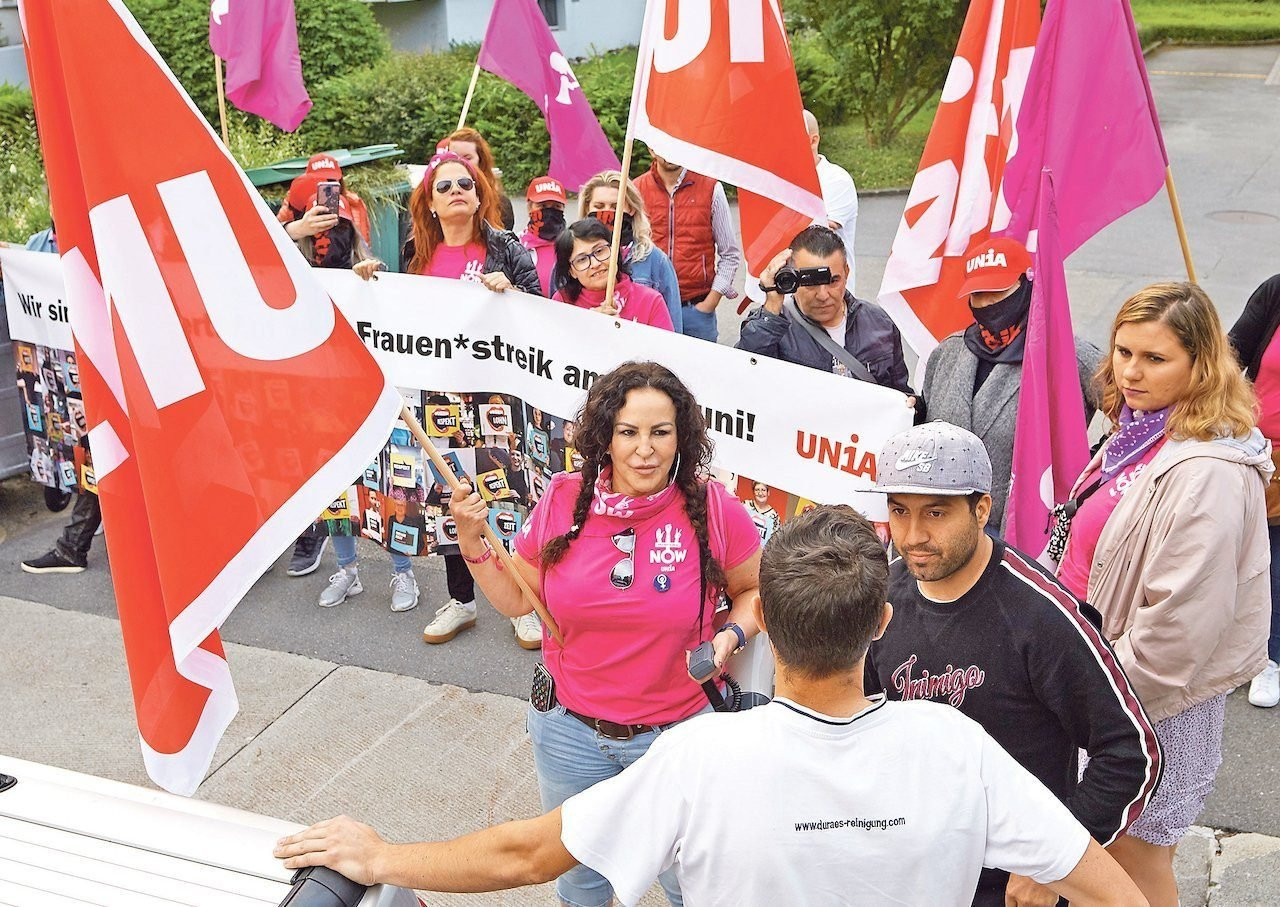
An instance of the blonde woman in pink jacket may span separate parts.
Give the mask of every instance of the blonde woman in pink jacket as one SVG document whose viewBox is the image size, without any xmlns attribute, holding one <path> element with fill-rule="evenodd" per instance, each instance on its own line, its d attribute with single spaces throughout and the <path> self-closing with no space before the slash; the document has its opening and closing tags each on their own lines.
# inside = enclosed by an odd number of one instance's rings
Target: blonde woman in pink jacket
<svg viewBox="0 0 1280 907">
<path fill-rule="evenodd" d="M 1165 762 L 1161 785 L 1143 813 L 1109 849 L 1155 907 L 1178 907 L 1177 888 L 1172 866 L 1174 847 L 1201 811 L 1220 767 L 1225 700 L 1228 691 L 1249 681 L 1263 666 L 1270 613 L 1269 549 L 1263 492 L 1272 470 L 1270 446 L 1257 429 L 1255 396 L 1235 359 L 1213 305 L 1200 287 L 1183 282 L 1149 286 L 1122 304 L 1113 326 L 1109 356 L 1099 368 L 1103 411 L 1117 426 L 1072 489 L 1070 533 L 1057 576 L 1065 585 L 1100 611 L 1106 636 L 1155 726 Z"/>
</svg>

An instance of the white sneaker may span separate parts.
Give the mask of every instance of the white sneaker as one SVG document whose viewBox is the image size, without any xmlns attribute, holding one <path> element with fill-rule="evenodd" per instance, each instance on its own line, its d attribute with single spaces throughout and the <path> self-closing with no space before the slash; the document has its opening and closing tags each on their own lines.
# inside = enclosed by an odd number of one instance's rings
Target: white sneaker
<svg viewBox="0 0 1280 907">
<path fill-rule="evenodd" d="M 390 583 L 392 591 L 391 606 L 392 612 L 403 612 L 411 610 L 418 605 L 419 595 L 419 589 L 414 575 L 411 570 L 394 572 Z"/>
<path fill-rule="evenodd" d="M 512 618 L 511 622 L 519 645 L 526 650 L 533 650 L 540 649 L 542 645 L 542 625 L 536 612 L 531 612 L 516 618 Z"/>
<path fill-rule="evenodd" d="M 345 601 L 348 597 L 362 592 L 363 588 L 359 578 L 358 569 L 353 566 L 349 568 L 341 568 L 329 578 L 329 584 L 321 593 L 317 604 L 322 607 L 333 607 Z"/>
<path fill-rule="evenodd" d="M 444 606 L 437 610 L 435 618 L 424 628 L 423 639 L 427 644 L 440 644 L 451 640 L 460 632 L 475 626 L 476 620 L 476 610 L 475 603 L 463 604 L 451 598 Z"/>
<path fill-rule="evenodd" d="M 1251 681 L 1248 698 L 1249 702 L 1256 707 L 1267 708 L 1275 707 L 1280 701 L 1280 666 L 1274 661 L 1268 660 L 1267 664 L 1259 674 Z"/>
</svg>

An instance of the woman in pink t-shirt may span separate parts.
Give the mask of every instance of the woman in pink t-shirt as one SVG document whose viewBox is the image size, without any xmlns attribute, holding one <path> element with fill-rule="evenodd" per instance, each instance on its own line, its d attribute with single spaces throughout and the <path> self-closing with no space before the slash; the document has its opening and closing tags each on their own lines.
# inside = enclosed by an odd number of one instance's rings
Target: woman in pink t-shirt
<svg viewBox="0 0 1280 907">
<path fill-rule="evenodd" d="M 712 451 L 701 409 L 685 385 L 661 364 L 644 362 L 625 364 L 595 381 L 576 423 L 575 444 L 584 461 L 580 472 L 557 474 L 516 539 L 515 565 L 532 589 L 538 590 L 565 637 L 563 648 L 547 634 L 543 641 L 544 664 L 554 682 L 554 701 L 538 701 L 527 717 L 545 810 L 553 809 L 571 796 L 625 769 L 665 728 L 708 709 L 708 693 L 689 675 L 685 653 L 710 639 L 719 666 L 759 631 L 750 611 L 759 586 L 760 539 L 746 510 L 720 485 L 706 477 Z M 477 493 L 453 504 L 461 551 L 490 603 L 512 617 L 531 611 L 514 580 L 480 537 L 488 509 Z M 608 903 L 611 893 L 604 877 L 581 865 L 562 876 L 556 889 L 567 903 Z M 660 877 L 672 903 L 681 903 L 673 872 Z M 727 615 L 714 613 L 722 592 L 732 601 Z"/>
<path fill-rule="evenodd" d="M 671 331 L 673 326 L 665 300 L 657 290 L 631 281 L 628 263 L 620 260 L 612 301 L 605 302 L 612 232 L 596 218 L 585 218 L 577 221 L 561 234 L 555 245 L 557 262 L 555 271 L 562 283 L 552 298 L 619 319 L 641 323 Z"/>
</svg>

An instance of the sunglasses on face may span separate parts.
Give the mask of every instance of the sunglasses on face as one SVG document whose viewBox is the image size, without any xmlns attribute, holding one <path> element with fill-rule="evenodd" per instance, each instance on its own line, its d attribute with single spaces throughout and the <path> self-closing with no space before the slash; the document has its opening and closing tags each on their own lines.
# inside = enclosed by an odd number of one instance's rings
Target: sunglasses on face
<svg viewBox="0 0 1280 907">
<path fill-rule="evenodd" d="M 434 188 L 437 193 L 444 194 L 450 191 L 455 182 L 460 190 L 465 191 L 471 191 L 475 186 L 475 181 L 468 177 L 463 177 L 455 179 L 443 179 L 436 182 Z"/>
<path fill-rule="evenodd" d="M 611 584 L 617 589 L 626 589 L 630 587 L 634 578 L 634 556 L 636 541 L 636 534 L 634 529 L 628 529 L 611 537 L 614 546 L 625 555 L 612 569 L 610 575 Z"/>
<path fill-rule="evenodd" d="M 610 246 L 602 244 L 587 252 L 570 258 L 570 267 L 577 271 L 583 271 L 591 267 L 592 263 L 604 263 L 610 258 Z"/>
</svg>

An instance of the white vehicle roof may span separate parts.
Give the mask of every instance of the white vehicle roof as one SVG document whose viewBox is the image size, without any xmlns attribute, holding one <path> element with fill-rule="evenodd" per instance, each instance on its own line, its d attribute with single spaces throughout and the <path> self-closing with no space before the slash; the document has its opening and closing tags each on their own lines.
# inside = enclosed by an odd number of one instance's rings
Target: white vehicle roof
<svg viewBox="0 0 1280 907">
<path fill-rule="evenodd" d="M 0 755 L 0 773 L 14 776 L 18 783 L 0 793 L 0 905 L 19 907 L 175 907 L 277 907 L 290 891 L 291 873 L 270 855 L 274 841 L 303 827 L 277 819 Z M 377 887 L 368 890 L 359 907 L 417 907 L 419 901 L 406 890 Z"/>
</svg>

